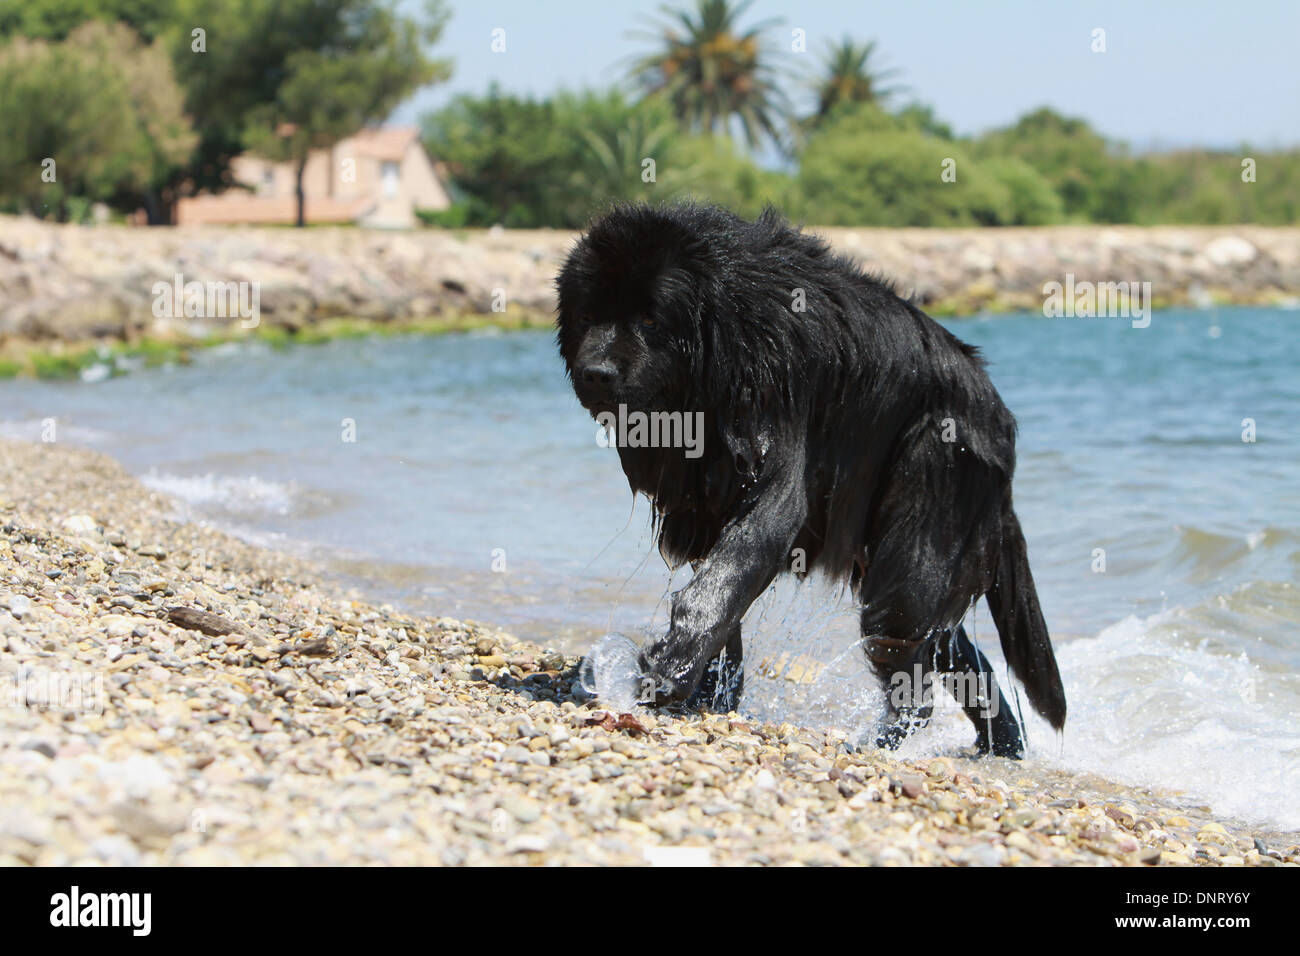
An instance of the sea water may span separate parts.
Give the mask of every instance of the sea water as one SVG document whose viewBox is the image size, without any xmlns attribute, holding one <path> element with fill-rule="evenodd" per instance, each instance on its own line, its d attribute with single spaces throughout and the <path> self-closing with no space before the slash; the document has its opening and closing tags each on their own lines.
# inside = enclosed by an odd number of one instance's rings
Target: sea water
<svg viewBox="0 0 1300 956">
<path fill-rule="evenodd" d="M 993 380 L 1020 422 L 1019 463 L 1014 489 L 1033 568 L 1067 689 L 1071 714 L 1061 738 L 1028 710 L 1031 762 L 1176 789 L 1246 821 L 1300 828 L 1300 312 L 1274 308 L 1158 311 L 1144 330 L 1122 320 L 1009 316 L 952 320 L 948 327 L 983 350 Z M 260 543 L 306 551 L 373 595 L 420 611 L 480 619 L 542 643 L 577 652 L 605 634 L 621 634 L 638 647 L 664 632 L 671 593 L 688 581 L 689 572 L 667 573 L 648 533 L 648 510 L 633 500 L 612 452 L 572 396 L 549 334 L 535 332 L 354 340 L 280 350 L 246 344 L 199 352 L 192 364 L 113 375 L 107 366 L 77 383 L 0 382 L 0 436 L 40 440 L 44 419 L 55 418 L 59 440 L 103 450 L 179 502 L 185 516 L 214 522 Z M 860 652 L 853 603 L 832 583 L 780 581 L 746 617 L 746 710 L 751 716 L 864 732 L 883 703 Z M 908 756 L 953 752 L 973 739 L 960 713 L 947 710 L 904 746 Z M 996 634 L 981 604 L 967 626 L 1002 674 Z M 626 667 L 633 651 L 612 644 L 610 660 Z M 628 690 L 610 669 L 597 678 Z"/>
</svg>

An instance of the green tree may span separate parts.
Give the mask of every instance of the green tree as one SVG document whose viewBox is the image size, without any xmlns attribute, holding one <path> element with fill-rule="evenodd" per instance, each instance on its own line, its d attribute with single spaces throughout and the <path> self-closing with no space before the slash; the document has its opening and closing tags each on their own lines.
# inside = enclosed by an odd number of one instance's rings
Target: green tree
<svg viewBox="0 0 1300 956">
<path fill-rule="evenodd" d="M 1047 225 L 1062 222 L 1065 217 L 1062 201 L 1049 182 L 1030 166 L 1012 156 L 977 160 L 979 171 L 1002 187 L 1007 197 L 997 224 L 1029 226 Z"/>
<path fill-rule="evenodd" d="M 1187 150 L 1139 157 L 1132 163 L 1135 221 L 1145 224 L 1208 224 L 1257 223 L 1284 225 L 1300 222 L 1300 150 L 1266 152 L 1244 145 L 1234 152 Z M 1248 157 L 1253 161 L 1255 180 L 1243 179 L 1243 159 Z"/>
<path fill-rule="evenodd" d="M 801 204 L 790 174 L 760 168 L 747 156 L 740 152 L 732 141 L 722 136 L 697 135 L 684 138 L 675 145 L 670 163 L 660 169 L 660 181 L 666 197 L 696 199 L 720 204 L 744 217 L 755 218 L 770 204 L 787 215 L 796 217 L 800 214 Z"/>
<path fill-rule="evenodd" d="M 995 225 L 1013 222 L 1016 214 L 1008 187 L 987 172 L 955 143 L 927 136 L 868 103 L 839 109 L 810 137 L 802 153 L 797 181 L 804 202 L 803 219 L 821 225 L 934 226 Z"/>
<path fill-rule="evenodd" d="M 184 110 L 183 94 L 174 76 L 171 60 L 160 39 L 147 45 L 125 24 L 90 21 L 75 29 L 66 42 L 91 60 L 110 66 L 120 81 L 127 116 L 123 149 L 114 159 L 118 167 L 111 197 L 121 207 L 145 207 L 155 221 L 161 216 L 161 188 L 185 168 L 198 139 Z"/>
<path fill-rule="evenodd" d="M 255 151 L 270 158 L 294 162 L 296 174 L 297 226 L 305 225 L 304 171 L 310 151 L 327 148 L 364 126 L 385 118 L 399 102 L 420 86 L 450 75 L 449 63 L 428 58 L 423 47 L 437 41 L 446 19 L 439 4 L 430 4 L 423 22 L 397 13 L 396 5 L 358 0 L 333 0 L 328 6 L 327 42 L 294 50 L 284 59 L 283 77 L 273 101 L 252 111 L 244 142 Z"/>
<path fill-rule="evenodd" d="M 876 66 L 878 58 L 876 41 L 857 42 L 847 35 L 838 42 L 831 42 L 822 63 L 822 74 L 815 82 L 818 103 L 814 122 L 824 120 L 842 105 L 864 103 L 881 105 L 901 88 L 885 84 L 900 72 L 896 69 L 882 69 Z"/>
<path fill-rule="evenodd" d="M 1128 164 L 1109 142 L 1082 120 L 1064 117 L 1046 107 L 1025 115 L 1010 127 L 989 133 L 975 141 L 974 150 L 977 157 L 1015 157 L 1030 166 L 1046 179 L 1061 198 L 1067 215 L 1084 220 L 1111 222 L 1131 221 L 1132 179 L 1126 180 Z"/>
<path fill-rule="evenodd" d="M 561 224 L 565 219 L 567 177 L 556 172 L 573 169 L 578 144 L 569 140 L 559 125 L 556 102 L 503 94 L 494 84 L 484 97 L 460 95 L 444 108 L 423 117 L 423 138 L 428 151 L 446 163 L 454 186 L 466 207 L 466 223 L 477 226 L 498 224 L 523 228 Z"/>
<path fill-rule="evenodd" d="M 665 104 L 656 100 L 630 103 L 621 93 L 562 93 L 544 100 L 512 96 L 492 86 L 485 97 L 459 96 L 450 105 L 423 117 L 424 141 L 429 152 L 446 162 L 468 225 L 530 228 L 546 226 L 572 228 L 583 225 L 595 209 L 612 200 L 663 198 L 670 191 L 659 182 L 667 169 L 676 168 L 675 149 L 681 134 Z"/>
<path fill-rule="evenodd" d="M 670 103 L 675 116 L 690 130 L 727 133 L 733 118 L 739 122 L 749 146 L 756 146 L 765 136 L 780 143 L 786 107 L 774 73 L 763 50 L 760 34 L 777 21 L 765 21 L 743 32 L 737 23 L 753 0 L 734 4 L 726 0 L 698 0 L 695 14 L 663 6 L 662 13 L 668 19 L 651 35 L 662 45 L 659 51 L 637 61 L 632 68 L 632 76 L 649 95 L 662 97 Z"/>
<path fill-rule="evenodd" d="M 917 102 L 912 102 L 894 114 L 904 126 L 914 129 L 927 135 L 942 139 L 951 140 L 955 138 L 953 131 L 950 125 L 938 118 L 932 106 Z"/>
<path fill-rule="evenodd" d="M 125 25 L 91 21 L 74 29 L 61 44 L 15 37 L 0 47 L 0 111 L 7 133 L 0 141 L 0 189 L 10 204 L 38 214 L 68 219 L 74 199 L 83 202 L 129 196 L 139 200 L 188 157 L 195 139 L 181 107 L 181 94 L 172 76 L 170 60 L 159 42 L 146 45 Z"/>
<path fill-rule="evenodd" d="M 0 0 L 0 37 L 18 36 L 55 41 L 63 41 L 81 24 L 94 20 L 109 23 L 124 23 L 147 42 L 152 41 L 167 23 L 173 0 Z"/>
<path fill-rule="evenodd" d="M 560 97 L 561 125 L 580 138 L 581 150 L 571 177 L 573 209 L 565 210 L 565 223 L 585 221 L 593 205 L 612 201 L 662 198 L 665 191 L 658 183 L 664 167 L 673 168 L 677 163 L 676 150 L 680 137 L 678 129 L 665 104 L 656 100 L 631 105 L 618 91 L 601 96 L 589 93 L 576 97 Z"/>
</svg>

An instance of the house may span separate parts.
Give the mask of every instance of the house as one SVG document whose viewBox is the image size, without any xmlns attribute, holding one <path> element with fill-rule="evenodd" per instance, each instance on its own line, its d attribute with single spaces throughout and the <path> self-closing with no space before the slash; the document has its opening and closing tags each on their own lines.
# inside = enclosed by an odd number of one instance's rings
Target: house
<svg viewBox="0 0 1300 956">
<path fill-rule="evenodd" d="M 346 223 L 378 228 L 408 228 L 418 225 L 416 210 L 445 210 L 451 203 L 447 183 L 419 140 L 417 129 L 406 127 L 365 129 L 327 149 L 312 151 L 304 168 L 305 217 L 307 224 Z M 176 224 L 292 224 L 297 220 L 295 169 L 293 162 L 276 162 L 246 152 L 231 161 L 232 178 L 249 189 L 234 188 L 217 195 L 202 195 L 177 201 Z"/>
</svg>

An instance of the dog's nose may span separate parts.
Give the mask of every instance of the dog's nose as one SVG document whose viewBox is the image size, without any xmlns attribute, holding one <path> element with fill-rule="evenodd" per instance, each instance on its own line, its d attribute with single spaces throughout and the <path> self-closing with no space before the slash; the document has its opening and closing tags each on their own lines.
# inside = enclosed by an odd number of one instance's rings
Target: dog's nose
<svg viewBox="0 0 1300 956">
<path fill-rule="evenodd" d="M 581 372 L 582 383 L 589 385 L 608 386 L 615 384 L 618 379 L 618 372 L 616 367 L 608 361 L 584 366 Z"/>
</svg>

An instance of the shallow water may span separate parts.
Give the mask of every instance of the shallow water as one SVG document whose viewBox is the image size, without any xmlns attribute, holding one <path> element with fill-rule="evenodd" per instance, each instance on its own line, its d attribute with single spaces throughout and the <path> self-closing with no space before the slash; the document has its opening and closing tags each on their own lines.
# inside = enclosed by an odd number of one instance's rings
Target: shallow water
<svg viewBox="0 0 1300 956">
<path fill-rule="evenodd" d="M 1273 308 L 1158 312 L 1145 330 L 1121 320 L 1015 316 L 953 321 L 949 327 L 984 349 L 992 377 L 1020 421 L 1020 461 L 1015 494 L 1047 618 L 1058 647 L 1072 712 L 1063 740 L 1031 717 L 1031 753 L 1047 765 L 1098 771 L 1125 781 L 1182 788 L 1223 812 L 1281 827 L 1300 828 L 1300 444 L 1300 313 Z M 547 333 L 353 340 L 277 352 L 262 346 L 227 346 L 198 354 L 194 364 L 75 384 L 0 382 L 0 434 L 38 440 L 43 419 L 55 417 L 60 440 L 102 449 L 203 517 L 264 543 L 310 551 L 375 594 L 418 610 L 494 621 L 528 638 L 575 650 L 610 630 L 645 638 L 663 629 L 667 594 L 687 580 L 683 571 L 671 582 L 649 539 L 645 504 L 634 507 L 613 451 L 596 445 L 596 428 L 572 399 Z M 866 728 L 880 703 L 856 648 L 853 607 L 830 587 L 778 585 L 747 618 L 747 709 L 756 716 Z M 944 713 L 933 728 L 907 744 L 909 754 L 951 752 L 972 739 L 959 714 Z M 982 649 L 996 659 L 996 636 L 981 606 L 972 624 Z M 1243 442 L 1243 418 L 1255 422 L 1256 442 Z"/>
</svg>

